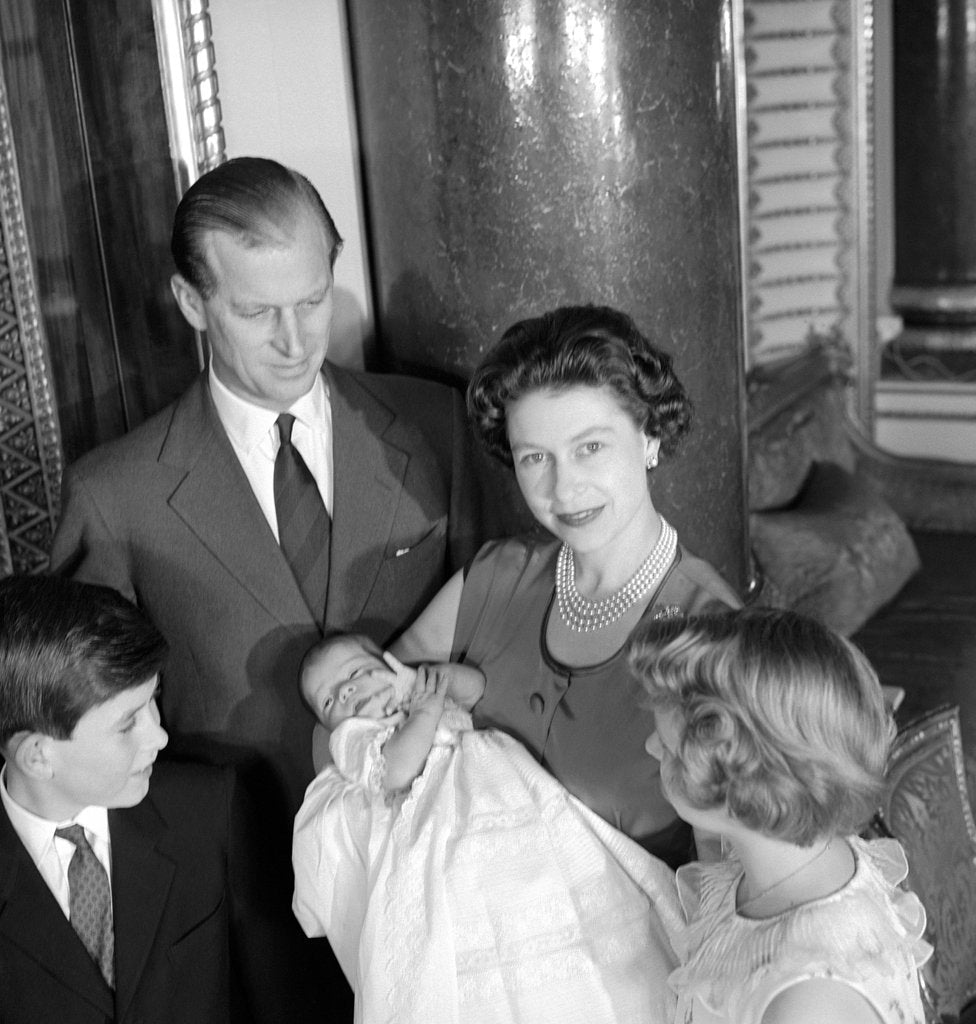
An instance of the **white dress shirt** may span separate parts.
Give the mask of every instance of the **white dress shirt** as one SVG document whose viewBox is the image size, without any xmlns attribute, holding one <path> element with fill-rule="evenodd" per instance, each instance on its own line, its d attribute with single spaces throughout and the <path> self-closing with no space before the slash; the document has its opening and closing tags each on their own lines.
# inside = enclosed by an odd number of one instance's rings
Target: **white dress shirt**
<svg viewBox="0 0 976 1024">
<path fill-rule="evenodd" d="M 0 799 L 14 830 L 23 843 L 36 867 L 58 902 L 65 916 L 70 919 L 70 897 L 67 870 L 76 848 L 72 841 L 55 836 L 55 830 L 74 824 L 81 825 L 96 856 L 106 871 L 111 891 L 111 845 L 106 807 L 85 807 L 71 820 L 55 822 L 39 817 L 16 802 L 9 794 L 6 784 L 6 765 L 0 773 Z"/>
<path fill-rule="evenodd" d="M 280 444 L 276 421 L 282 411 L 296 416 L 291 441 L 301 455 L 315 480 L 326 508 L 331 516 L 333 507 L 333 465 L 331 408 L 327 386 L 321 373 L 316 376 L 312 389 L 289 408 L 276 411 L 268 410 L 246 401 L 229 390 L 217 377 L 210 364 L 209 383 L 217 413 L 275 538 L 279 539 L 274 497 L 274 463 Z"/>
</svg>

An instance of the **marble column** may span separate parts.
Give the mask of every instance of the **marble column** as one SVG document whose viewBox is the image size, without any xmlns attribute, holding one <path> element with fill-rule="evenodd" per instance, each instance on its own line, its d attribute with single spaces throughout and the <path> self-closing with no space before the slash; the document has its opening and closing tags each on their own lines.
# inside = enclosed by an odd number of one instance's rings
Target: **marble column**
<svg viewBox="0 0 976 1024">
<path fill-rule="evenodd" d="M 385 365 L 463 382 L 480 356 L 513 321 L 565 303 L 594 302 L 619 307 L 676 357 L 676 367 L 696 402 L 696 430 L 674 462 L 655 474 L 653 496 L 687 545 L 719 566 L 735 585 L 745 583 L 747 546 L 744 509 L 742 347 L 732 0 L 357 0 L 349 9 L 376 295 L 378 346 Z"/>
<path fill-rule="evenodd" d="M 885 356 L 884 375 L 951 377 L 976 369 L 976 0 L 895 0 L 893 8 L 894 76 L 895 277 L 891 301 L 906 325 Z"/>
</svg>

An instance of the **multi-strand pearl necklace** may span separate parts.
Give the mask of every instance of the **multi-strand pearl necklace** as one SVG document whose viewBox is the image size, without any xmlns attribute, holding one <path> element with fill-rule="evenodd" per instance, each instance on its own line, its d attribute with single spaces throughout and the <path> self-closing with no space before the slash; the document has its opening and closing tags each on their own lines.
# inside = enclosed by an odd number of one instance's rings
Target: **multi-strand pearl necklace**
<svg viewBox="0 0 976 1024">
<path fill-rule="evenodd" d="M 615 622 L 656 586 L 673 560 L 677 545 L 676 531 L 662 517 L 660 535 L 651 553 L 634 574 L 622 587 L 604 599 L 594 602 L 582 596 L 577 589 L 575 563 L 572 549 L 564 543 L 559 551 L 556 573 L 556 589 L 557 603 L 562 620 L 573 632 L 587 632 L 600 629 Z"/>
</svg>

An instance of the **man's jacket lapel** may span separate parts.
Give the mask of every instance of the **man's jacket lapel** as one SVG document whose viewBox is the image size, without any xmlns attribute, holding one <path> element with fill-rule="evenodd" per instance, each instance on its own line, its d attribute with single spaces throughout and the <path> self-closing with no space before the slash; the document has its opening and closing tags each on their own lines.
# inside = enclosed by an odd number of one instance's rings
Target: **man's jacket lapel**
<svg viewBox="0 0 976 1024">
<path fill-rule="evenodd" d="M 182 472 L 168 500 L 170 507 L 239 584 L 275 619 L 287 625 L 312 619 L 299 589 L 213 407 L 205 375 L 201 376 L 178 404 L 159 461 Z"/>
<path fill-rule="evenodd" d="M 361 617 L 387 553 L 409 459 L 407 452 L 396 444 L 396 418 L 394 413 L 341 369 L 327 366 L 332 411 L 334 478 L 333 523 L 328 622 L 341 625 L 354 622 Z"/>
</svg>

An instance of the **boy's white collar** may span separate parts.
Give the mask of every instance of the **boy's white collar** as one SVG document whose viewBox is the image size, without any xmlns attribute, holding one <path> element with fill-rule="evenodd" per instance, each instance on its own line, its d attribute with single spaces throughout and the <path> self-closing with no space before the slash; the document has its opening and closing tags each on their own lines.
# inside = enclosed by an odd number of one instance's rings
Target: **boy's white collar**
<svg viewBox="0 0 976 1024">
<path fill-rule="evenodd" d="M 14 828 L 35 861 L 39 859 L 53 841 L 55 830 L 66 825 L 75 823 L 79 824 L 89 833 L 105 841 L 111 842 L 106 807 L 87 806 L 68 821 L 54 821 L 41 817 L 19 804 L 9 793 L 6 782 L 6 764 L 0 771 L 0 800 Z"/>
</svg>

